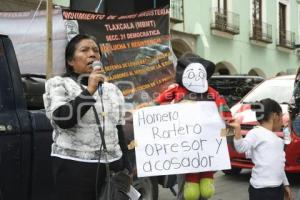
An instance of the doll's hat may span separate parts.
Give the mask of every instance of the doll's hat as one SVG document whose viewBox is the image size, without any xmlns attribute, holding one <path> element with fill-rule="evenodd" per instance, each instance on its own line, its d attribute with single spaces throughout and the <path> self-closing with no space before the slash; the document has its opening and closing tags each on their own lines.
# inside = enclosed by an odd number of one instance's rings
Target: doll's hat
<svg viewBox="0 0 300 200">
<path fill-rule="evenodd" d="M 198 63 L 202 64 L 206 71 L 207 75 L 207 80 L 213 75 L 215 68 L 215 64 L 212 62 L 203 58 L 202 58 L 196 54 L 192 53 L 187 53 L 178 59 L 176 69 L 176 82 L 181 85 L 182 85 L 182 76 L 184 71 L 186 67 L 192 63 Z"/>
</svg>

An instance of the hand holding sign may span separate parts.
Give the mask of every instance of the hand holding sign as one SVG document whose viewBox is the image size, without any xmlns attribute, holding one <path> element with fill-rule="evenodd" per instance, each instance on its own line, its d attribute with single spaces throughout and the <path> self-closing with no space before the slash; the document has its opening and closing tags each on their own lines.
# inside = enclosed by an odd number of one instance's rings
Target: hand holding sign
<svg viewBox="0 0 300 200">
<path fill-rule="evenodd" d="M 239 124 L 238 120 L 235 119 L 234 121 L 227 124 L 227 125 L 231 130 L 232 133 L 230 134 L 232 135 L 236 136 L 234 137 L 238 139 L 238 138 L 242 137 L 241 135 L 241 131 L 240 122 Z"/>
</svg>

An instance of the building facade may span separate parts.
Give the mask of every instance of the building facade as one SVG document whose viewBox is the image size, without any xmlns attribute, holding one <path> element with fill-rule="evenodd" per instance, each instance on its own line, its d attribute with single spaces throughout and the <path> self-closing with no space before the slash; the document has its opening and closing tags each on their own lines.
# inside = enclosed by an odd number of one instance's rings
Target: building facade
<svg viewBox="0 0 300 200">
<path fill-rule="evenodd" d="M 286 74 L 291 74 L 295 72 L 300 63 L 300 48 L 295 48 L 300 46 L 300 38 L 299 34 L 300 26 L 300 0 L 192 0 L 170 0 L 171 14 L 171 27 L 172 43 L 173 49 L 177 57 L 181 56 L 184 52 L 194 52 L 207 59 L 214 61 L 217 66 L 216 72 L 220 74 L 242 74 L 259 75 L 265 77 L 270 77 L 279 73 Z M 22 1 L 8 0 L 0 0 L 1 7 L 0 11 L 23 11 L 37 8 L 40 0 L 26 0 Z M 166 4 L 167 0 L 151 0 L 152 5 L 156 7 Z M 70 0 L 52 0 L 56 4 L 66 6 L 70 6 Z M 43 0 L 40 10 L 45 8 L 45 3 Z M 131 3 L 136 1 L 130 0 Z"/>
<path fill-rule="evenodd" d="M 300 63 L 300 51 L 296 48 L 300 42 L 299 35 L 299 22 L 300 0 L 294 0 L 208 0 L 171 0 L 170 4 L 171 10 L 171 27 L 172 43 L 173 49 L 177 57 L 181 56 L 184 52 L 194 52 L 207 59 L 211 60 L 216 63 L 216 74 L 240 74 L 259 75 L 263 77 L 269 77 L 279 74 L 291 74 L 295 72 Z"/>
</svg>

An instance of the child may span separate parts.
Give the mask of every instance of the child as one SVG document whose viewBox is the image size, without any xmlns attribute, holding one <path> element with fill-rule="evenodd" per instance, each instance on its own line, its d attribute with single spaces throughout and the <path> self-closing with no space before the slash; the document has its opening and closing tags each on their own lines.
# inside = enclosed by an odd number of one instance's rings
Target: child
<svg viewBox="0 0 300 200">
<path fill-rule="evenodd" d="M 273 100 L 268 98 L 251 105 L 251 109 L 256 113 L 256 118 L 260 125 L 257 127 L 249 131 L 245 138 L 242 138 L 240 126 L 238 123 L 234 122 L 229 124 L 235 128 L 234 146 L 238 152 L 242 153 L 250 151 L 252 160 L 255 166 L 253 167 L 250 181 L 249 192 L 249 200 L 284 200 L 284 194 L 288 200 L 293 199 L 291 190 L 284 170 L 285 164 L 284 142 L 281 138 L 277 136 L 275 132 L 280 131 L 282 126 L 282 110 L 279 104 Z"/>
</svg>

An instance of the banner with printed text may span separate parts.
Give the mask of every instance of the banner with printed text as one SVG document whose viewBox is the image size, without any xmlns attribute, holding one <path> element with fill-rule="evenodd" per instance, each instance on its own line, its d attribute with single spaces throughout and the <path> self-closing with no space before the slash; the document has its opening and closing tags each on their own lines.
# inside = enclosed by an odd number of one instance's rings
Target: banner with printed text
<svg viewBox="0 0 300 200">
<path fill-rule="evenodd" d="M 170 49 L 169 18 L 169 8 L 161 8 L 124 16 L 108 15 L 103 14 L 77 11 L 63 10 L 63 17 L 66 21 L 68 36 L 72 37 L 78 33 L 90 34 L 94 36 L 98 39 L 102 57 L 101 61 L 103 62 L 105 72 L 108 77 L 108 81 L 115 83 L 121 90 L 126 98 L 126 102 L 130 104 L 133 108 L 141 103 L 152 101 L 156 94 L 167 87 L 174 79 L 174 68 L 173 63 L 175 58 Z"/>
<path fill-rule="evenodd" d="M 174 174 L 179 174 L 230 169 L 230 162 L 227 144 L 226 137 L 221 137 L 221 130 L 226 127 L 220 116 L 216 106 L 215 102 L 211 102 L 201 101 L 202 102 L 173 104 L 167 105 L 148 107 L 137 110 L 133 115 L 134 133 L 136 144 L 135 152 L 138 177 L 154 176 Z"/>
</svg>

